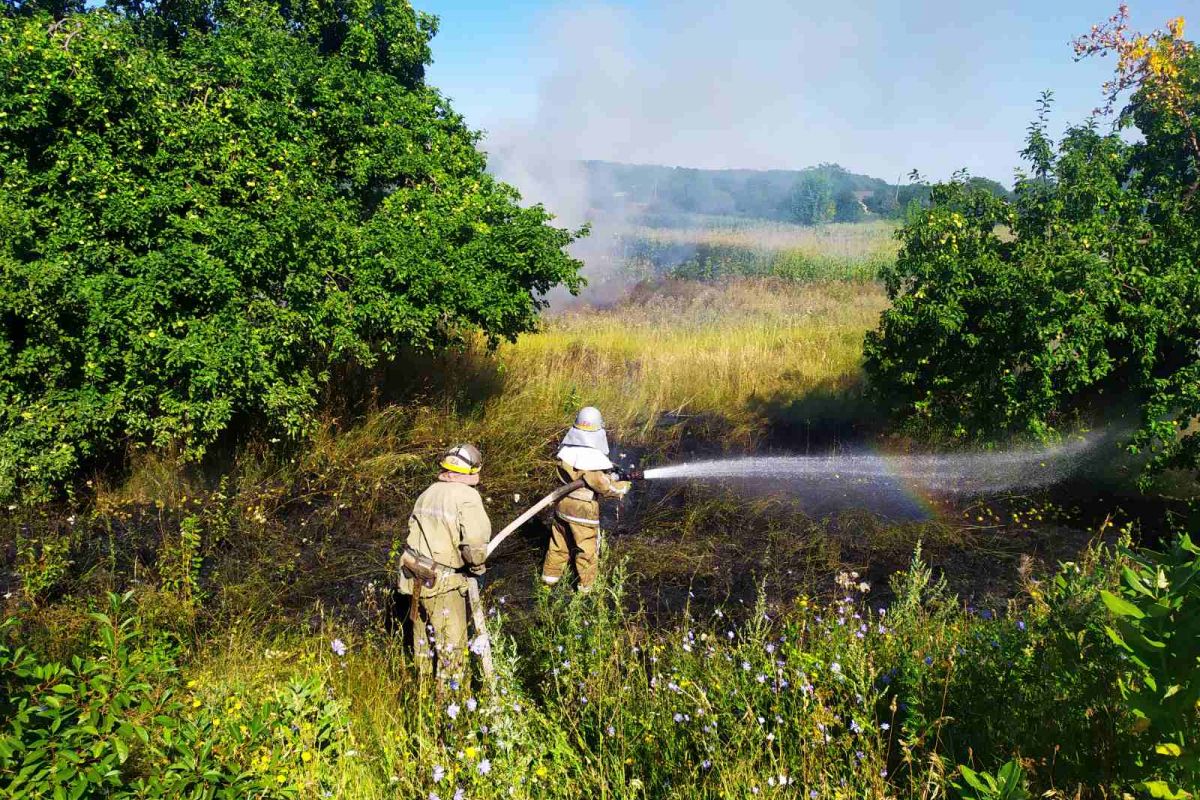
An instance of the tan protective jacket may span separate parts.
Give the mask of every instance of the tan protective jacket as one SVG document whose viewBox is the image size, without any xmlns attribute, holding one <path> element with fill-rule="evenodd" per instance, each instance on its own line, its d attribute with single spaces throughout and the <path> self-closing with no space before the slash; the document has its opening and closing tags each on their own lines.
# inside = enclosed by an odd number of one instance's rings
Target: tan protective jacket
<svg viewBox="0 0 1200 800">
<path fill-rule="evenodd" d="M 557 469 L 560 481 L 564 484 L 570 483 L 582 478 L 586 485 L 573 491 L 561 499 L 556 506 L 556 515 L 564 521 L 598 528 L 600 524 L 600 511 L 599 498 L 622 498 L 630 486 L 628 482 L 616 480 L 610 473 L 598 470 L 580 471 L 560 459 Z"/>
<path fill-rule="evenodd" d="M 491 536 L 491 524 L 478 491 L 471 486 L 447 481 L 437 481 L 418 497 L 409 519 L 408 546 L 419 553 L 432 559 L 443 567 L 459 570 L 466 565 L 481 565 L 486 558 L 487 544 Z M 466 576 L 455 573 L 440 576 L 433 587 L 422 589 L 423 596 L 432 596 L 466 587 Z"/>
</svg>

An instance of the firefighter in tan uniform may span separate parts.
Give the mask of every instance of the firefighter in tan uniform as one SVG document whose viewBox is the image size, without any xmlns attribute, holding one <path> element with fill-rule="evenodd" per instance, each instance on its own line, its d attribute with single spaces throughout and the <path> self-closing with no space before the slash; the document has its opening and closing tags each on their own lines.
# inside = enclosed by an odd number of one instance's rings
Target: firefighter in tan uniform
<svg viewBox="0 0 1200 800">
<path fill-rule="evenodd" d="M 411 591 L 414 647 L 420 673 L 431 674 L 436 669 L 439 679 L 462 678 L 467 646 L 467 576 L 483 574 L 491 525 L 477 486 L 483 461 L 480 452 L 471 444 L 460 444 L 448 450 L 438 462 L 442 470 L 437 481 L 418 497 L 409 519 L 407 543 L 401 559 L 401 591 Z"/>
<path fill-rule="evenodd" d="M 574 424 L 564 438 L 557 454 L 559 480 L 566 484 L 583 478 L 585 486 L 573 491 L 561 499 L 556 505 L 548 551 L 544 559 L 542 579 L 548 585 L 557 584 L 573 557 L 581 591 L 589 591 L 596 577 L 600 526 L 600 498 L 623 498 L 630 486 L 629 482 L 617 479 L 612 462 L 608 459 L 609 448 L 601 414 L 595 407 L 584 407 L 578 414 Z"/>
</svg>

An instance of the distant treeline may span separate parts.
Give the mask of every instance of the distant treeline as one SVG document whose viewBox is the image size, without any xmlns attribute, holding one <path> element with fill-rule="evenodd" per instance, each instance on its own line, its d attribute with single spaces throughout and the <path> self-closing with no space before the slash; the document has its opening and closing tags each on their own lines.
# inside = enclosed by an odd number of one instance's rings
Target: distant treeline
<svg viewBox="0 0 1200 800">
<path fill-rule="evenodd" d="M 872 217 L 891 218 L 900 217 L 911 202 L 927 203 L 931 186 L 920 181 L 897 185 L 869 176 L 852 173 L 837 164 L 824 164 L 802 170 L 713 170 L 586 161 L 591 207 L 600 211 L 635 208 L 648 222 L 657 217 L 695 214 L 745 217 L 808 224 L 831 222 L 853 222 Z M 1012 193 L 998 182 L 984 178 L 970 178 L 969 183 L 1008 200 Z"/>
</svg>

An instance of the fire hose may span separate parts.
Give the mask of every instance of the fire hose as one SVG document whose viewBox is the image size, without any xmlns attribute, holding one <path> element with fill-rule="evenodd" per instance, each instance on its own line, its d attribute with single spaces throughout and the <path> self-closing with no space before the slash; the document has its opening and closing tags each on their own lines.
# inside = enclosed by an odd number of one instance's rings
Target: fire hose
<svg viewBox="0 0 1200 800">
<path fill-rule="evenodd" d="M 489 542 L 487 548 L 487 554 L 489 558 L 500 543 L 526 522 L 547 506 L 555 502 L 576 489 L 582 488 L 585 484 L 583 478 L 559 487 L 544 497 L 524 512 L 494 536 Z"/>
<path fill-rule="evenodd" d="M 467 579 L 468 597 L 476 637 L 471 649 L 480 657 L 484 674 L 490 686 L 494 689 L 496 679 L 491 644 L 477 579 L 473 576 Z M 581 479 L 557 488 L 524 512 L 494 536 L 488 543 L 486 554 L 489 558 L 500 543 L 541 510 L 570 492 L 584 486 L 585 482 Z"/>
<path fill-rule="evenodd" d="M 524 512 L 495 535 L 489 542 L 487 548 L 487 557 L 491 557 L 492 553 L 502 542 L 522 525 L 547 506 L 555 502 L 573 491 L 586 485 L 582 478 L 555 489 Z M 618 479 L 629 481 L 642 479 L 643 471 L 635 469 L 617 470 Z"/>
</svg>

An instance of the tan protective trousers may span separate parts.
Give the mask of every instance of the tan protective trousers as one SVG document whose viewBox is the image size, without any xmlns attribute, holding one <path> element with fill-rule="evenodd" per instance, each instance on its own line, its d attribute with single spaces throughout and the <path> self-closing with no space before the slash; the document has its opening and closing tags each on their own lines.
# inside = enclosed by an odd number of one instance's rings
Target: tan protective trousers
<svg viewBox="0 0 1200 800">
<path fill-rule="evenodd" d="M 542 575 L 546 583 L 556 583 L 562 576 L 573 557 L 581 590 L 590 588 L 596 577 L 598 565 L 599 528 L 562 520 L 556 516 L 552 523 L 552 530 L 548 550 L 544 560 Z"/>
<path fill-rule="evenodd" d="M 462 681 L 467 650 L 467 610 L 466 587 L 441 593 L 431 597 L 423 595 L 419 599 L 420 617 L 422 630 L 414 630 L 413 637 L 415 654 L 419 672 L 423 677 L 435 673 L 442 682 L 454 679 Z"/>
</svg>

